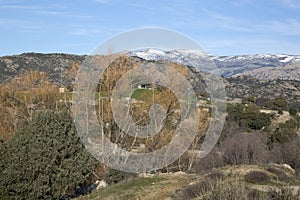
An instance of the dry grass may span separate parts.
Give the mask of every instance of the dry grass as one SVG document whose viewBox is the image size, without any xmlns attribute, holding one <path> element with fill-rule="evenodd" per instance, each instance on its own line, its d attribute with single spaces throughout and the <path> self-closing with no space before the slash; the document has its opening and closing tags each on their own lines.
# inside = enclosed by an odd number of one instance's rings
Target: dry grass
<svg viewBox="0 0 300 200">
<path fill-rule="evenodd" d="M 140 199 L 144 200 L 185 199 L 199 199 L 214 200 L 222 197 L 223 198 L 225 194 L 224 191 L 231 197 L 244 193 L 243 199 L 248 200 L 252 200 L 265 199 L 266 195 L 275 188 L 279 193 L 282 187 L 278 185 L 293 187 L 288 185 L 292 184 L 297 185 L 296 182 L 290 183 L 279 181 L 279 176 L 285 180 L 284 176 L 293 177 L 294 175 L 288 171 L 277 166 L 275 170 L 273 170 L 274 166 L 254 165 L 242 165 L 238 166 L 229 166 L 213 170 L 206 174 L 201 175 L 197 174 L 188 174 L 184 173 L 172 174 L 158 174 L 148 178 L 136 178 L 125 182 L 119 183 L 97 191 L 92 192 L 91 194 L 77 199 L 80 200 L 96 199 L 111 200 L 121 200 Z M 254 171 L 266 174 L 272 179 L 262 182 L 249 183 L 245 181 L 244 176 Z M 232 198 L 234 199 L 241 200 L 241 198 Z M 231 199 L 226 195 L 226 199 Z"/>
<path fill-rule="evenodd" d="M 78 200 L 90 200 L 94 199 L 109 200 L 115 200 L 144 199 L 142 200 L 166 199 L 171 198 L 172 194 L 177 190 L 182 188 L 187 185 L 191 182 L 201 178 L 199 175 L 185 174 L 176 174 L 178 175 L 170 174 L 160 174 L 150 178 L 138 178 L 130 180 L 126 182 L 114 185 L 94 192 L 88 195 L 78 198 Z"/>
</svg>

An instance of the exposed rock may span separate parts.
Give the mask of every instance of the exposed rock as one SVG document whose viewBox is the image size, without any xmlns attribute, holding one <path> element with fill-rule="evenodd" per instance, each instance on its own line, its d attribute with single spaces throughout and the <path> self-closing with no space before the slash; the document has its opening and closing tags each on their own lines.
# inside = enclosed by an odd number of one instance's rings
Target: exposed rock
<svg viewBox="0 0 300 200">
<path fill-rule="evenodd" d="M 99 190 L 99 189 L 107 187 L 108 184 L 103 180 L 97 180 L 95 183 L 96 189 Z"/>
</svg>

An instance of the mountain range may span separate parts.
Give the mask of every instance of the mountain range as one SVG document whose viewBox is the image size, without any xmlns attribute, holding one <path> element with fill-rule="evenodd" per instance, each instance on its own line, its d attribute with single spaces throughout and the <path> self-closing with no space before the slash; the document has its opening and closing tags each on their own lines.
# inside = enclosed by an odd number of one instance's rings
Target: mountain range
<svg viewBox="0 0 300 200">
<path fill-rule="evenodd" d="M 197 91 L 203 91 L 203 85 L 206 85 L 201 77 L 203 73 L 193 67 L 205 56 L 212 62 L 221 73 L 224 78 L 224 82 L 226 86 L 226 96 L 232 99 L 242 99 L 247 96 L 265 97 L 270 98 L 281 95 L 285 96 L 292 101 L 297 101 L 300 97 L 300 56 L 294 55 L 277 54 L 255 55 L 227 56 L 215 56 L 203 54 L 203 52 L 192 50 L 182 50 L 166 51 L 150 49 L 142 51 L 126 52 L 137 62 L 143 62 L 161 60 L 176 62 L 188 66 L 193 75 L 187 78 Z M 68 85 L 74 80 L 77 70 L 81 63 L 86 59 L 87 55 L 76 55 L 56 53 L 49 54 L 33 53 L 25 53 L 18 55 L 0 57 L 0 83 L 8 82 L 16 77 L 18 74 L 26 72 L 28 70 L 36 70 L 44 72 L 48 74 L 51 81 L 57 85 Z"/>
<path fill-rule="evenodd" d="M 255 55 L 223 56 L 206 55 L 215 65 L 223 77 L 236 77 L 246 75 L 256 79 L 271 80 L 277 79 L 286 80 L 300 80 L 300 55 L 272 54 L 259 54 Z M 75 64 L 81 64 L 87 56 L 85 55 L 78 55 L 55 53 L 50 54 L 32 53 L 24 53 L 19 55 L 7 56 L 0 57 L 0 82 L 5 82 L 10 80 L 17 74 L 30 69 L 44 71 L 48 73 L 53 82 L 59 83 L 60 72 L 70 69 Z M 180 50 L 166 51 L 154 49 L 147 49 L 149 50 L 127 52 L 129 56 L 139 57 L 145 60 L 163 60 L 180 63 L 189 66 L 196 66 L 204 55 L 202 51 L 192 50 Z"/>
<path fill-rule="evenodd" d="M 276 79 L 291 80 L 300 80 L 300 55 L 272 54 L 243 55 L 231 56 L 219 56 L 207 55 L 202 52 L 204 51 L 196 50 L 178 50 L 166 51 L 154 49 L 149 49 L 144 51 L 140 51 L 130 52 L 130 55 L 142 58 L 146 60 L 164 60 L 181 63 L 185 65 L 192 66 L 197 66 L 197 62 L 203 58 L 203 56 L 207 56 L 215 65 L 218 69 L 220 74 L 226 77 L 235 77 L 243 75 L 248 75 L 255 78 L 262 79 L 272 80 Z"/>
</svg>

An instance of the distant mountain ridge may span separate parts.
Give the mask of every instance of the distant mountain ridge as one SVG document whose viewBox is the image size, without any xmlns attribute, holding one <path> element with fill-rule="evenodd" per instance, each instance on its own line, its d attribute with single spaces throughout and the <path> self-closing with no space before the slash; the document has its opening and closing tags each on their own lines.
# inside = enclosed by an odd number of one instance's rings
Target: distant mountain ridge
<svg viewBox="0 0 300 200">
<path fill-rule="evenodd" d="M 63 83 L 60 83 L 60 76 L 61 72 L 65 72 L 67 70 L 71 69 L 74 64 L 81 64 L 87 56 L 81 56 L 69 54 L 55 53 L 48 54 L 36 53 L 24 53 L 19 55 L 7 56 L 0 57 L 0 83 L 9 81 L 14 78 L 17 74 L 22 73 L 28 70 L 35 70 L 44 72 L 48 74 L 50 78 L 50 80 L 58 85 Z"/>
<path fill-rule="evenodd" d="M 207 55 L 213 61 L 221 74 L 225 77 L 236 77 L 245 75 L 259 79 L 272 80 L 276 79 L 289 80 L 300 80 L 300 55 L 270 54 L 259 54 L 255 55 L 225 56 L 217 56 Z M 25 53 L 18 55 L 0 57 L 0 82 L 5 82 L 10 80 L 17 74 L 30 69 L 44 71 L 49 74 L 50 78 L 57 83 L 59 82 L 59 74 L 61 70 L 63 71 L 71 68 L 74 63 L 81 64 L 87 56 L 85 55 L 77 55 L 57 53 L 46 54 L 36 53 Z M 190 66 L 195 66 L 203 55 L 203 52 L 195 50 L 181 50 L 165 51 L 154 49 L 150 49 L 142 51 L 127 52 L 129 56 L 138 57 L 147 60 L 163 60 L 181 63 Z"/>
<path fill-rule="evenodd" d="M 244 75 L 248 75 L 254 77 L 254 78 L 272 80 L 276 79 L 295 80 L 300 80 L 300 55 L 272 54 L 259 54 L 255 55 L 249 55 L 227 56 L 217 56 L 207 55 L 215 64 L 221 74 L 225 77 L 239 76 Z M 131 52 L 130 55 L 142 58 L 146 60 L 165 60 L 169 61 L 178 62 L 187 65 L 196 65 L 196 62 L 199 62 L 203 56 L 203 52 L 195 50 L 178 50 L 166 51 L 154 49 L 147 49 L 149 50 Z M 190 58 L 187 60 L 186 58 Z"/>
<path fill-rule="evenodd" d="M 284 95 L 290 100 L 297 101 L 300 97 L 300 56 L 282 55 L 257 55 L 235 56 L 213 56 L 209 55 L 225 78 L 224 80 L 226 87 L 227 97 L 232 98 L 243 98 L 250 95 L 258 97 L 272 97 L 280 95 Z M 77 55 L 54 53 L 50 54 L 30 53 L 25 53 L 20 55 L 10 56 L 6 56 L 0 57 L 0 83 L 7 82 L 15 78 L 17 74 L 22 73 L 28 70 L 36 70 L 44 72 L 48 74 L 51 81 L 57 85 L 66 85 L 74 81 L 77 69 L 72 76 L 67 75 L 74 65 L 79 66 L 86 59 L 87 55 Z M 131 56 L 135 56 L 134 60 L 163 60 L 172 61 L 185 64 L 193 67 L 192 62 L 199 62 L 198 57 L 202 56 L 197 51 L 187 50 L 180 50 L 169 52 L 165 52 L 158 50 L 149 50 L 147 51 L 133 52 L 127 53 Z M 204 84 L 201 77 L 203 73 L 189 66 L 189 68 L 193 75 L 187 79 L 192 82 L 194 89 L 201 91 Z M 186 60 L 187 55 L 193 59 Z"/>
</svg>

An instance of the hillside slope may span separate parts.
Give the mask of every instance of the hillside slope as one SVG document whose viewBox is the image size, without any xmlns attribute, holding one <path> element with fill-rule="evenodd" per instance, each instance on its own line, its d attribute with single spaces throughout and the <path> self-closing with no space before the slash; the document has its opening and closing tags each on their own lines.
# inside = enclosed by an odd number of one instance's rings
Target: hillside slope
<svg viewBox="0 0 300 200">
<path fill-rule="evenodd" d="M 17 74 L 22 73 L 28 70 L 35 70 L 45 72 L 50 76 L 51 81 L 57 84 L 57 85 L 61 84 L 60 79 L 61 72 L 66 72 L 67 70 L 71 69 L 73 65 L 81 64 L 86 57 L 82 56 L 66 54 L 52 53 L 53 54 L 30 53 L 23 53 L 23 54 L 12 56 L 6 56 L 0 57 L 0 82 L 7 82 L 15 77 Z M 62 73 L 63 77 L 62 77 L 64 84 L 68 81 L 64 75 L 64 73 Z"/>
<path fill-rule="evenodd" d="M 280 186 L 287 186 L 294 189 L 300 189 L 297 185 L 298 179 L 294 174 L 294 172 L 283 165 L 241 165 L 237 166 L 229 166 L 213 170 L 205 174 L 191 174 L 178 172 L 176 173 L 152 175 L 148 177 L 140 177 L 121 183 L 116 184 L 102 189 L 97 190 L 88 195 L 77 198 L 79 200 L 86 200 L 99 199 L 108 200 L 121 199 L 119 200 L 136 199 L 151 200 L 155 199 L 164 200 L 195 199 L 191 198 L 209 191 L 204 191 L 205 187 L 210 190 L 215 189 L 213 185 L 216 180 L 218 185 L 218 186 L 225 190 L 226 189 L 230 189 L 233 195 L 243 195 L 252 191 L 260 192 L 263 194 L 273 190 L 279 190 Z M 252 172 L 260 172 L 264 174 L 268 177 L 265 181 L 260 181 L 259 179 L 249 180 L 248 175 Z M 212 185 L 206 186 L 200 186 L 205 182 Z M 244 192 L 244 194 L 239 194 L 239 192 Z"/>
</svg>

